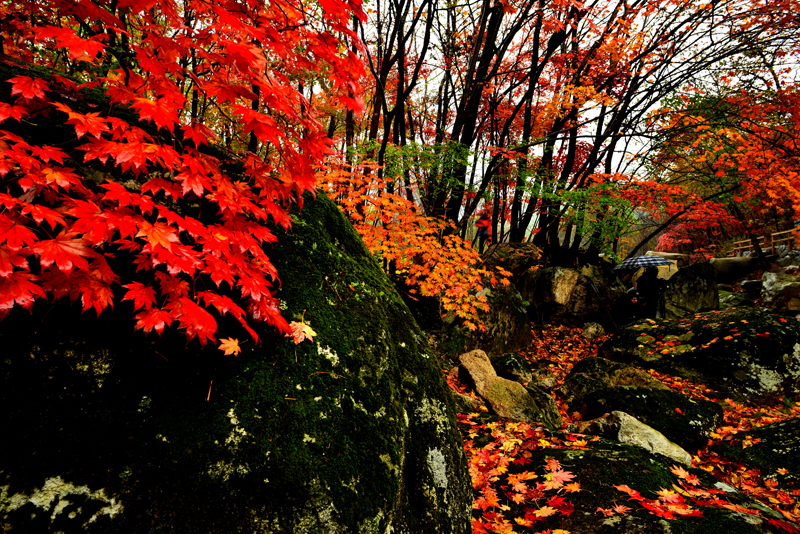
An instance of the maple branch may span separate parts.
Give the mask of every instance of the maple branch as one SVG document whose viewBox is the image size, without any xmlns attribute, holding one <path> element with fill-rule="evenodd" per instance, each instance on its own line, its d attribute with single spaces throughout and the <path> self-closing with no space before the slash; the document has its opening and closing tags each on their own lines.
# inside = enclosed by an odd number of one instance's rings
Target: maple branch
<svg viewBox="0 0 800 534">
<path fill-rule="evenodd" d="M 703 202 L 706 202 L 715 198 L 732 192 L 740 188 L 742 184 L 738 183 L 730 188 L 718 192 L 698 200 L 694 202 L 681 211 L 673 215 L 660 225 L 638 244 L 631 251 L 626 257 L 625 259 L 627 259 L 635 256 L 637 252 L 655 236 L 666 228 L 679 217 L 689 211 L 695 206 Z"/>
</svg>

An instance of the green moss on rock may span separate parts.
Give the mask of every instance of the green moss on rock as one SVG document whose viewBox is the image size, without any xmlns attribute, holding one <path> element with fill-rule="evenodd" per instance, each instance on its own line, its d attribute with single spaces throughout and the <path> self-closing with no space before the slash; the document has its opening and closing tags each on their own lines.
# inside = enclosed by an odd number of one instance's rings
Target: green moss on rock
<svg viewBox="0 0 800 534">
<path fill-rule="evenodd" d="M 316 200 L 308 196 L 291 232 L 279 235 L 279 243 L 268 254 L 281 275 L 280 297 L 288 320 L 304 318 L 318 334 L 314 341 L 297 345 L 273 332 L 263 332 L 261 347 L 246 343 L 239 357 L 224 357 L 212 346 L 203 351 L 170 333 L 153 342 L 132 333 L 130 322 L 112 314 L 98 320 L 78 315 L 68 306 L 36 306 L 33 317 L 13 313 L 0 329 L 4 358 L 0 363 L 0 400 L 6 408 L 0 417 L 6 438 L 0 439 L 0 523 L 7 532 L 48 532 L 52 529 L 82 532 L 386 532 L 469 532 L 470 486 L 453 409 L 441 374 L 421 331 L 389 282 L 334 204 L 321 193 Z M 57 478 L 77 489 L 46 502 L 33 498 Z M 101 512 L 112 498 L 119 511 L 113 515 Z"/>
</svg>

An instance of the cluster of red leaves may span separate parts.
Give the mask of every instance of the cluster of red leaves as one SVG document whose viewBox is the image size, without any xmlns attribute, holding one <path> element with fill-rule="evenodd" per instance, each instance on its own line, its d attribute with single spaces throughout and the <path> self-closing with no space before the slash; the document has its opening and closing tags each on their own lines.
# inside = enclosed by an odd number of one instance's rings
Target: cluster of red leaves
<svg viewBox="0 0 800 534">
<path fill-rule="evenodd" d="M 574 477 L 568 472 L 552 476 L 554 464 L 547 464 L 543 475 L 531 472 L 508 473 L 508 467 L 530 464 L 531 451 L 541 448 L 588 448 L 592 440 L 572 433 L 564 439 L 548 436 L 543 427 L 504 420 L 487 424 L 475 423 L 478 414 L 458 414 L 460 426 L 469 428 L 464 432 L 465 446 L 475 493 L 473 526 L 476 532 L 512 532 L 512 524 L 531 526 L 549 517 L 568 516 L 574 508 L 562 498 L 567 494 L 581 490 L 578 482 L 561 480 L 562 476 Z M 792 523 L 800 519 L 800 490 L 783 490 L 773 476 L 763 476 L 759 471 L 721 457 L 705 447 L 693 455 L 693 466 L 703 469 L 783 514 L 788 521 L 766 518 L 769 524 L 783 532 L 800 533 Z M 701 487 L 698 478 L 681 467 L 673 466 L 672 471 L 680 480 L 670 488 L 662 488 L 652 499 L 623 484 L 614 487 L 652 514 L 667 519 L 702 515 L 697 506 L 726 508 L 737 512 L 761 516 L 760 511 L 731 503 L 723 499 L 721 490 Z M 597 348 L 606 338 L 587 340 L 581 336 L 581 329 L 563 326 L 548 326 L 534 332 L 533 347 L 521 355 L 531 359 L 544 359 L 554 362 L 547 367 L 561 383 L 574 364 L 585 357 L 596 355 Z M 800 404 L 746 407 L 727 399 L 724 404 L 725 424 L 713 433 L 709 445 L 723 441 L 733 441 L 744 447 L 759 446 L 758 440 L 748 436 L 746 432 L 754 428 L 800 415 Z M 666 385 L 692 398 L 716 401 L 715 393 L 704 385 L 649 369 L 650 374 Z M 629 507 L 613 503 L 607 508 L 597 508 L 596 512 L 606 516 L 623 515 L 632 511 Z M 446 379 L 454 390 L 470 395 L 468 388 L 458 380 L 457 373 L 449 372 Z M 512 506 L 531 502 L 529 497 L 534 497 L 533 506 L 525 508 L 522 516 L 507 518 Z M 566 407 L 557 400 L 566 424 L 571 420 Z M 556 495 L 547 495 L 547 482 L 554 480 Z M 480 448 L 474 444 L 490 435 L 492 440 Z M 777 474 L 786 474 L 786 470 L 779 470 Z"/>
<path fill-rule="evenodd" d="M 480 255 L 466 240 L 446 230 L 453 228 L 451 222 L 425 215 L 409 199 L 396 192 L 400 189 L 390 179 L 380 177 L 375 166 L 363 165 L 355 167 L 328 168 L 318 174 L 318 185 L 330 195 L 353 224 L 369 250 L 387 262 L 394 262 L 398 273 L 403 275 L 411 293 L 437 297 L 444 311 L 456 315 L 469 330 L 486 329 L 478 314 L 489 310 L 483 283 L 509 285 L 510 273 L 499 268 L 496 273 L 482 268 Z"/>
<path fill-rule="evenodd" d="M 530 348 L 520 352 L 520 356 L 524 357 L 535 366 L 537 361 L 547 362 L 547 370 L 556 380 L 559 386 L 563 384 L 564 380 L 577 362 L 587 357 L 596 356 L 598 348 L 609 336 L 602 336 L 589 340 L 583 337 L 581 328 L 561 325 L 546 325 L 539 328 L 533 328 L 533 341 Z M 554 396 L 559 411 L 565 424 L 581 421 L 581 416 L 576 412 L 570 413 L 567 406 L 561 398 Z"/>
<path fill-rule="evenodd" d="M 708 446 L 697 452 L 693 459 L 694 465 L 711 473 L 718 478 L 780 512 L 790 521 L 800 522 L 800 490 L 781 487 L 777 476 L 787 474 L 787 469 L 779 468 L 776 473 L 763 473 L 757 469 L 750 468 L 738 462 L 731 461 L 710 450 L 711 446 L 720 443 L 724 443 L 743 448 L 762 446 L 759 439 L 748 435 L 748 431 L 769 424 L 800 416 L 800 403 L 796 402 L 787 406 L 783 404 L 748 406 L 741 405 L 730 399 L 725 399 L 725 425 L 715 430 L 711 435 Z"/>
<path fill-rule="evenodd" d="M 567 495 L 581 492 L 580 483 L 573 481 L 575 475 L 562 467 L 556 459 L 548 458 L 539 474 L 529 469 L 513 473 L 508 472 L 509 465 L 524 466 L 533 463 L 531 451 L 550 448 L 585 449 L 588 442 L 579 435 L 570 435 L 563 439 L 547 435 L 543 427 L 527 423 L 504 420 L 482 424 L 473 420 L 480 414 L 458 414 L 460 424 L 468 429 L 465 436 L 465 450 L 469 463 L 469 469 L 476 498 L 473 504 L 473 533 L 500 532 L 513 532 L 513 523 L 531 528 L 540 522 L 547 524 L 550 518 L 567 517 L 574 512 L 574 505 L 566 499 Z M 513 509 L 505 502 L 516 504 L 515 509 L 522 510 L 521 514 L 509 519 L 505 516 Z M 477 447 L 473 439 L 490 436 L 492 440 L 482 447 Z M 543 532 L 569 534 L 566 530 L 556 529 Z"/>
<path fill-rule="evenodd" d="M 294 76 L 328 67 L 332 86 L 354 88 L 363 66 L 334 34 L 356 38 L 350 29 L 352 15 L 363 17 L 359 1 L 326 0 L 319 9 L 295 0 L 279 0 L 266 4 L 189 0 L 179 6 L 168 0 L 99 3 L 50 0 L 37 4 L 16 0 L 4 5 L 3 14 L 22 23 L 1 28 L 5 52 L 20 59 L 55 69 L 68 68 L 75 78 L 55 75 L 49 80 L 21 75 L 10 79 L 12 101 L 0 105 L 0 146 L 0 318 L 16 306 L 29 309 L 37 298 L 69 298 L 99 313 L 119 300 L 132 300 L 138 330 L 161 332 L 173 323 L 202 344 L 215 340 L 218 316 L 232 315 L 257 342 L 258 338 L 248 321 L 264 321 L 284 332 L 290 332 L 271 290 L 277 274 L 262 246 L 276 240 L 266 223 L 289 227 L 288 205 L 303 191 L 315 189 L 313 165 L 327 152 L 329 145 Z M 241 136 L 232 147 L 244 147 L 243 135 L 270 147 L 259 155 L 242 150 L 243 170 L 235 178 L 223 169 L 222 162 L 201 147 L 217 139 L 215 128 Z M 13 123 L 66 124 L 74 127 L 74 138 L 60 148 L 41 144 L 13 133 Z M 109 101 L 109 109 L 81 112 L 86 106 L 82 88 L 98 88 Z M 155 123 L 151 130 L 109 114 L 115 106 L 135 111 L 141 122 Z M 124 274 L 108 260 L 119 257 L 132 258 L 137 274 Z M 201 97 L 215 110 L 203 116 L 197 114 L 197 99 Z M 99 185 L 87 179 L 87 173 L 117 177 Z M 117 59 L 120 38 L 128 55 L 122 65 Z"/>
</svg>

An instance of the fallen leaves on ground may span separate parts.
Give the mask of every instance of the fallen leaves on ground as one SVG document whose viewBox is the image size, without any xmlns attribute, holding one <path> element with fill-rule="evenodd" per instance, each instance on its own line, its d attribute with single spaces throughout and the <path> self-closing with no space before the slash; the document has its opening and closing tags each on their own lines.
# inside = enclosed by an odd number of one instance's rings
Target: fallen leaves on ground
<svg viewBox="0 0 800 534">
<path fill-rule="evenodd" d="M 532 466 L 531 451 L 544 448 L 585 449 L 594 438 L 569 433 L 562 438 L 552 436 L 540 425 L 502 420 L 485 424 L 478 422 L 481 413 L 459 414 L 475 495 L 473 507 L 473 532 L 513 532 L 513 526 L 535 527 L 556 526 L 550 523 L 573 513 L 575 508 L 568 498 L 581 491 L 579 474 L 565 469 L 552 458 L 543 466 Z M 778 511 L 789 521 L 800 522 L 800 490 L 781 486 L 774 476 L 788 472 L 763 473 L 726 459 L 709 450 L 710 445 L 726 442 L 745 447 L 758 447 L 760 441 L 746 434 L 752 429 L 800 415 L 800 403 L 787 402 L 770 406 L 745 406 L 728 399 L 720 401 L 715 392 L 704 385 L 652 370 L 647 371 L 667 386 L 690 397 L 720 402 L 725 412 L 724 424 L 713 433 L 708 445 L 694 454 L 692 466 L 702 469 Z M 724 492 L 717 489 L 700 487 L 698 478 L 682 467 L 673 466 L 672 473 L 678 477 L 677 483 L 649 498 L 624 485 L 614 486 L 650 513 L 666 519 L 703 515 L 695 506 L 715 506 L 753 515 L 760 515 L 759 511 L 732 504 L 723 499 Z M 594 355 L 608 336 L 587 340 L 581 336 L 581 328 L 553 325 L 534 329 L 533 343 L 529 349 L 518 353 L 536 368 L 548 370 L 560 386 L 576 362 Z M 594 512 L 608 516 L 630 514 L 631 507 L 612 502 L 605 507 L 598 507 Z M 481 400 L 459 380 L 456 372 L 449 371 L 446 380 L 454 390 Z M 565 425 L 580 419 L 580 414 L 573 412 L 554 394 Z M 785 532 L 800 533 L 792 523 L 768 518 L 771 525 Z M 523 466 L 527 471 L 509 472 L 509 466 Z M 567 530 L 544 530 L 540 532 L 568 534 Z M 513 516 L 512 510 L 522 510 L 521 515 Z"/>
</svg>

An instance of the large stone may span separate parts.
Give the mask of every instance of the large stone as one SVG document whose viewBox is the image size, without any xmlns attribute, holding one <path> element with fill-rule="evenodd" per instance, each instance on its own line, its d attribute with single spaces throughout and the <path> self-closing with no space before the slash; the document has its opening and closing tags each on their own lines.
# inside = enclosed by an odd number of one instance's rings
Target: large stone
<svg viewBox="0 0 800 534">
<path fill-rule="evenodd" d="M 578 270 L 559 267 L 545 267 L 532 272 L 523 280 L 524 288 L 523 295 L 537 306 L 549 304 L 553 305 L 566 306 L 569 302 L 578 280 L 580 274 Z"/>
<path fill-rule="evenodd" d="M 718 283 L 728 283 L 747 276 L 756 270 L 765 260 L 761 257 L 757 256 L 739 257 L 712 258 L 709 262 L 716 274 L 716 279 Z"/>
<path fill-rule="evenodd" d="M 475 350 L 460 356 L 459 361 L 469 380 L 474 385 L 476 393 L 485 399 L 488 405 L 496 415 L 519 421 L 540 422 L 553 429 L 561 428 L 562 422 L 555 402 L 551 396 L 532 386 L 527 388 L 518 382 L 498 376 L 488 357 L 483 351 Z"/>
<path fill-rule="evenodd" d="M 479 394 L 485 389 L 485 385 L 489 378 L 498 376 L 490 360 L 484 351 L 477 349 L 461 355 L 459 357 L 460 368 L 464 370 L 468 375 L 470 380 L 475 387 L 476 392 Z"/>
<path fill-rule="evenodd" d="M 723 422 L 723 410 L 718 404 L 700 399 L 695 400 L 670 389 L 644 371 L 602 358 L 591 357 L 577 362 L 565 380 L 560 391 L 565 398 L 570 410 L 581 414 L 584 420 L 593 419 L 611 411 L 623 411 L 635 417 L 640 421 L 664 434 L 668 439 L 687 449 L 694 450 L 706 445 L 711 432 Z"/>
<path fill-rule="evenodd" d="M 591 357 L 580 360 L 575 364 L 561 387 L 560 392 L 568 404 L 580 404 L 579 399 L 594 391 L 612 387 L 630 386 L 657 389 L 668 389 L 668 387 L 644 371 L 628 365 L 597 357 Z"/>
<path fill-rule="evenodd" d="M 540 422 L 553 429 L 561 427 L 560 415 L 557 421 L 550 421 L 526 388 L 516 381 L 509 380 L 495 375 L 487 380 L 483 389 L 479 394 L 486 400 L 493 412 L 499 416 L 517 421 Z"/>
<path fill-rule="evenodd" d="M 762 278 L 762 282 L 761 297 L 765 305 L 774 309 L 780 313 L 786 313 L 797 314 L 800 310 L 800 277 L 781 273 L 765 272 Z"/>
<path fill-rule="evenodd" d="M 718 392 L 718 399 L 731 398 L 737 401 L 770 402 L 800 394 L 800 324 L 795 319 L 787 320 L 762 309 L 750 308 L 734 308 L 729 310 L 701 313 L 685 319 L 649 320 L 627 326 L 619 330 L 598 349 L 598 356 L 612 360 L 679 376 L 704 385 Z"/>
<path fill-rule="evenodd" d="M 578 432 L 586 434 L 595 435 L 643 448 L 652 453 L 660 454 L 680 463 L 687 465 L 691 465 L 691 455 L 679 446 L 667 439 L 664 435 L 628 414 L 620 411 L 614 411 L 597 419 L 576 425 Z"/>
<path fill-rule="evenodd" d="M 187 346 L 181 334 L 167 330 L 161 339 L 148 339 L 132 330 L 130 318 L 106 312 L 98 319 L 66 305 L 36 304 L 32 316 L 13 312 L 1 326 L 0 423 L 0 531 L 12 533 L 66 532 L 283 533 L 471 533 L 469 516 L 472 500 L 466 462 L 448 390 L 424 337 L 389 282 L 337 208 L 321 193 L 316 200 L 306 196 L 304 211 L 293 217 L 293 232 L 282 234 L 269 255 L 281 275 L 280 297 L 288 320 L 303 318 L 317 333 L 316 339 L 296 345 L 279 334 L 261 328 L 262 346 L 243 341 L 239 357 L 225 356 L 212 345 L 201 351 L 194 341 Z"/>
<path fill-rule="evenodd" d="M 681 269 L 669 279 L 669 283 L 665 295 L 666 299 L 676 306 L 690 313 L 714 310 L 719 309 L 719 296 L 716 279 L 716 272 L 707 261 L 693 264 Z"/>
<path fill-rule="evenodd" d="M 530 302 L 529 313 L 532 319 L 540 322 L 557 321 L 579 325 L 589 322 L 597 322 L 608 328 L 615 326 L 615 319 L 612 315 L 611 310 L 615 303 L 625 295 L 626 290 L 610 266 L 605 263 L 597 265 L 586 265 L 579 270 L 559 267 L 547 267 L 528 273 L 520 282 L 520 291 L 524 299 Z"/>
</svg>

